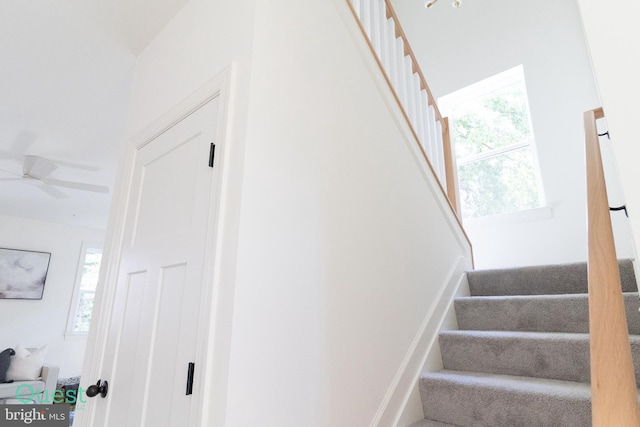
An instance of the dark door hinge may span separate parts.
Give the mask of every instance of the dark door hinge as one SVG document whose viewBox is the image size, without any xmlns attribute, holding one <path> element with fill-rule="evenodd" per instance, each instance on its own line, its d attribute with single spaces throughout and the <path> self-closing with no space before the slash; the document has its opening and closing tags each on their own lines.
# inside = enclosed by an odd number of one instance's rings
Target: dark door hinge
<svg viewBox="0 0 640 427">
<path fill-rule="evenodd" d="M 190 362 L 189 364 L 188 362 L 187 382 L 186 387 L 186 395 L 192 395 L 193 391 L 194 372 L 195 368 L 195 363 Z"/>
<path fill-rule="evenodd" d="M 212 142 L 210 146 L 209 163 L 209 167 L 213 168 L 214 167 L 215 149 L 215 144 L 213 143 Z"/>
</svg>

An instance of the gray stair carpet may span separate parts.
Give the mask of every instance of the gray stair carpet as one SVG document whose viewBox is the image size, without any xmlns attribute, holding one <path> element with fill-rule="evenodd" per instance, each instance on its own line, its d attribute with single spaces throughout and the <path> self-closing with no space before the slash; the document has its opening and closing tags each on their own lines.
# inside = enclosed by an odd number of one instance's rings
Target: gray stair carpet
<svg viewBox="0 0 640 427">
<path fill-rule="evenodd" d="M 587 293 L 587 268 L 586 263 L 567 264 L 548 266 L 476 271 L 467 272 L 471 295 L 480 296 L 503 295 L 541 295 Z M 624 292 L 633 292 L 637 290 L 633 268 L 631 260 L 619 260 L 619 267 L 622 286 Z"/>
<path fill-rule="evenodd" d="M 459 330 L 441 332 L 439 339 L 444 369 L 438 372 L 424 373 L 419 381 L 425 419 L 410 427 L 541 427 L 591 427 L 591 406 L 586 263 L 549 266 L 467 272 L 472 296 L 455 299 L 455 308 Z M 622 259 L 619 263 L 636 378 L 640 385 L 640 301 L 631 261 Z"/>
<path fill-rule="evenodd" d="M 586 294 L 481 296 L 457 298 L 454 302 L 459 328 L 466 330 L 498 330 L 588 333 L 588 295 Z M 627 321 L 630 334 L 640 334 L 640 318 L 638 314 L 640 307 L 640 301 L 637 292 L 628 292 L 623 294 L 625 304 Z"/>
<path fill-rule="evenodd" d="M 424 419 L 410 425 L 409 427 L 460 427 L 450 424 L 441 423 L 436 421 L 432 421 Z"/>
</svg>

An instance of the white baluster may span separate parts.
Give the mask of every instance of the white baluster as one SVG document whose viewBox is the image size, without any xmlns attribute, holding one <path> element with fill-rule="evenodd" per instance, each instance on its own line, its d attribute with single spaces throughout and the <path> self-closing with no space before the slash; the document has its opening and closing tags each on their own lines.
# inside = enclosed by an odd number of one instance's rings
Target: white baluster
<svg viewBox="0 0 640 427">
<path fill-rule="evenodd" d="M 379 25 L 380 21 L 379 17 L 380 15 L 380 0 L 370 0 L 371 4 L 371 42 L 377 55 L 379 59 L 381 59 L 380 38 L 381 34 L 381 29 Z"/>
<path fill-rule="evenodd" d="M 412 63 L 411 58 L 407 56 L 405 59 L 405 65 L 407 72 L 406 82 L 407 88 L 407 101 L 405 109 L 409 118 L 409 121 L 412 126 L 415 126 L 415 99 L 413 87 L 413 82 Z"/>
<path fill-rule="evenodd" d="M 384 69 L 388 71 L 388 64 L 389 60 L 388 47 L 389 46 L 388 41 L 390 37 L 388 33 L 388 28 L 386 14 L 386 4 L 385 0 L 377 0 L 381 2 L 380 3 L 379 23 L 380 31 L 380 58 Z"/>
<path fill-rule="evenodd" d="M 431 154 L 429 159 L 437 176 L 438 172 L 438 164 L 437 159 L 438 155 L 437 138 L 437 132 L 434 107 L 431 105 L 429 105 L 428 112 L 429 136 L 429 140 L 430 150 Z"/>
<path fill-rule="evenodd" d="M 406 70 L 406 64 L 404 58 L 404 44 L 402 38 L 396 38 L 396 58 L 397 80 L 397 85 L 396 90 L 400 99 L 401 106 L 406 109 L 406 83 L 405 85 L 407 75 Z"/>
<path fill-rule="evenodd" d="M 423 95 L 424 90 L 420 90 L 420 81 L 418 76 L 417 86 L 418 90 L 417 117 L 417 130 L 419 141 L 423 148 L 426 148 L 425 144 L 426 140 L 425 135 L 425 124 L 426 104 Z"/>
<path fill-rule="evenodd" d="M 371 39 L 371 13 L 372 15 L 371 6 L 371 0 L 362 0 L 361 6 L 361 22 L 370 41 Z"/>
<path fill-rule="evenodd" d="M 414 128 L 417 132 L 419 126 L 420 118 L 420 78 L 417 73 L 413 73 L 412 78 L 412 88 L 414 100 Z"/>
<path fill-rule="evenodd" d="M 421 97 L 424 104 L 424 147 L 428 158 L 431 162 L 433 155 L 433 147 L 431 143 L 431 127 L 432 125 L 430 119 L 429 111 L 428 96 L 424 88 L 421 92 Z"/>
<path fill-rule="evenodd" d="M 360 21 L 362 21 L 362 7 L 361 2 L 364 0 L 352 0 L 352 4 L 355 11 Z"/>
<path fill-rule="evenodd" d="M 392 84 L 393 88 L 397 92 L 398 81 L 397 76 L 396 54 L 397 46 L 395 35 L 395 22 L 390 18 L 387 22 L 387 33 L 389 37 L 387 41 L 388 45 L 388 50 L 387 71 Z"/>
<path fill-rule="evenodd" d="M 438 156 L 439 170 L 438 174 L 442 187 L 446 190 L 446 171 L 444 159 L 443 134 L 442 136 L 442 124 L 438 120 L 436 124 L 437 134 L 437 143 L 439 155 Z"/>
</svg>

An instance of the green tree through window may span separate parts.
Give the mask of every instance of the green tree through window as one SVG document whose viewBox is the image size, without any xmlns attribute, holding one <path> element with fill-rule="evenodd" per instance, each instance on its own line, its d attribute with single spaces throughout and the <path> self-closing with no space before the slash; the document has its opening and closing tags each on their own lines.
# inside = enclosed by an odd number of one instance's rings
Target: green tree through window
<svg viewBox="0 0 640 427">
<path fill-rule="evenodd" d="M 531 127 L 524 78 L 521 66 L 499 75 L 455 93 L 443 101 L 452 126 L 452 138 L 455 143 L 462 213 L 464 218 L 472 218 L 512 212 L 539 207 L 541 203 L 541 193 L 534 160 L 533 145 L 533 133 Z"/>
</svg>

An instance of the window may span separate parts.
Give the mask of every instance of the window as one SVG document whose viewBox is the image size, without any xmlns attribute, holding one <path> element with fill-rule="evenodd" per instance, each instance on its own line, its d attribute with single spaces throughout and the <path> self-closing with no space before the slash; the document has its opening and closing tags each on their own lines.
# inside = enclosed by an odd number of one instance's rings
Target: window
<svg viewBox="0 0 640 427">
<path fill-rule="evenodd" d="M 82 245 L 82 255 L 79 263 L 75 289 L 70 310 L 67 329 L 69 334 L 84 334 L 88 333 L 93 309 L 93 305 L 99 274 L 100 266 L 102 255 L 102 249 L 84 244 Z"/>
<path fill-rule="evenodd" d="M 523 68 L 518 66 L 441 98 L 439 104 L 444 114 L 450 117 L 452 139 L 455 143 L 462 214 L 463 218 L 474 218 L 538 208 L 543 204 L 543 193 L 536 160 L 534 140 L 529 111 Z"/>
</svg>

